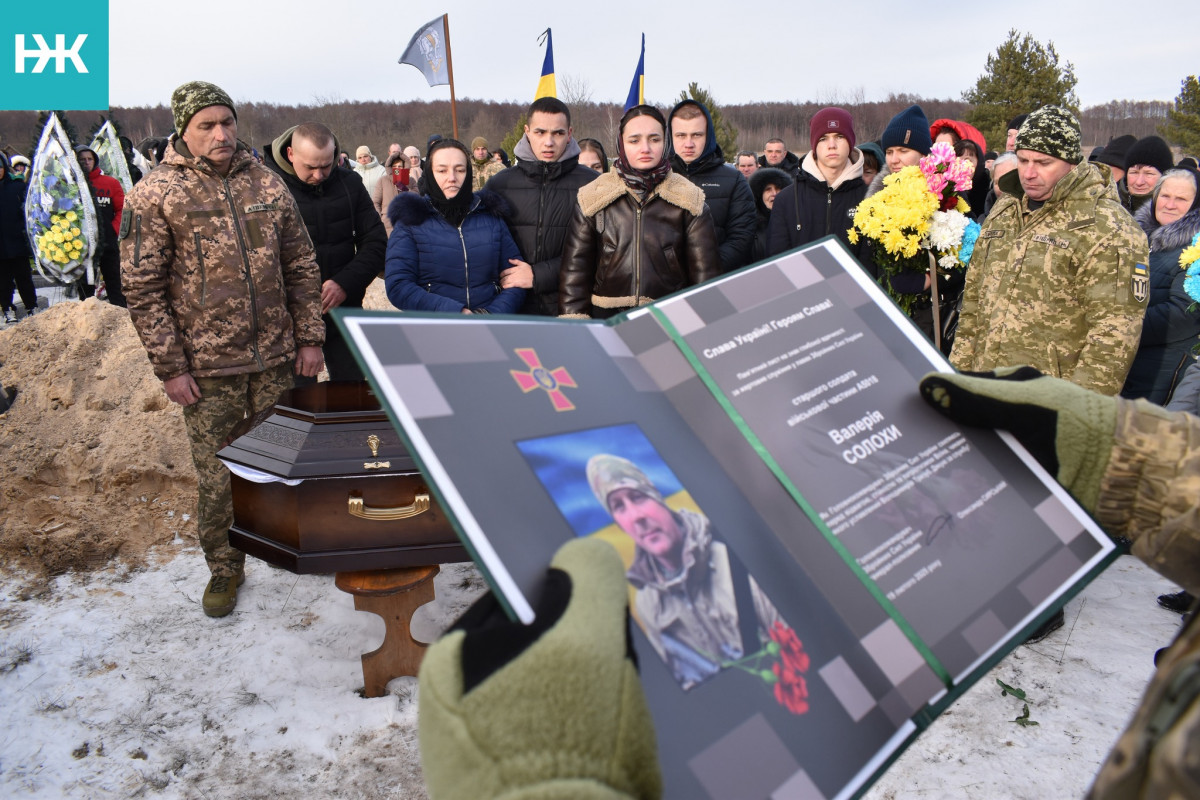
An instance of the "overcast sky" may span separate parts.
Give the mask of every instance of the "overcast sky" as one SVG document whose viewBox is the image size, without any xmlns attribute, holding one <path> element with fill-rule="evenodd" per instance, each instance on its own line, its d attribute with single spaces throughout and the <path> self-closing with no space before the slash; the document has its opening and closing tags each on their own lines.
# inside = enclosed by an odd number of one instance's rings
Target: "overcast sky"
<svg viewBox="0 0 1200 800">
<path fill-rule="evenodd" d="M 166 105 L 173 87 L 194 78 L 216 82 L 237 100 L 303 104 L 325 99 L 405 101 L 449 99 L 448 86 L 429 87 L 418 69 L 395 63 L 414 32 L 429 20 L 448 12 L 456 94 L 460 98 L 531 101 L 545 52 L 536 41 L 545 27 L 552 27 L 560 97 L 564 75 L 585 81 L 595 102 L 624 102 L 636 63 L 641 33 L 646 33 L 646 95 L 648 101 L 666 106 L 691 80 L 708 87 L 718 102 L 879 100 L 905 92 L 930 98 L 959 99 L 984 70 L 986 59 L 1013 28 L 1055 45 L 1061 60 L 1073 63 L 1082 107 L 1119 99 L 1173 101 L 1185 76 L 1200 71 L 1196 31 L 1200 23 L 1200 8 L 1194 0 L 1164 0 L 1139 6 L 1128 2 L 1054 3 L 1047 0 L 1004 2 L 993 8 L 983 3 L 899 4 L 870 0 L 808 3 L 779 0 L 751 3 L 636 0 L 510 4 L 413 0 L 244 0 L 227 11 L 225 3 L 164 4 L 147 0 L 110 0 L 111 106 Z M 726 10 L 739 5 L 746 10 L 736 18 Z"/>
</svg>

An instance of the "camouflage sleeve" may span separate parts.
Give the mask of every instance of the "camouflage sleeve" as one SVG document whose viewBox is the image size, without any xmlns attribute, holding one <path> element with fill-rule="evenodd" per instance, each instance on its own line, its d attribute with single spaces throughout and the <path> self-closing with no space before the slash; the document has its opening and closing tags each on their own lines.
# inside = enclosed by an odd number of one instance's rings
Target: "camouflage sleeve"
<svg viewBox="0 0 1200 800">
<path fill-rule="evenodd" d="M 320 271 L 315 258 L 315 251 L 297 206 L 289 191 L 283 191 L 280 201 L 283 206 L 283 225 L 280 234 L 280 260 L 287 296 L 288 310 L 293 322 L 294 334 L 297 348 L 308 346 L 320 346 L 324 343 L 325 329 L 321 314 L 321 284 Z"/>
<path fill-rule="evenodd" d="M 157 176 L 147 176 L 125 199 L 120 236 L 122 288 L 126 297 L 131 318 L 157 377 L 164 381 L 189 372 L 189 366 L 182 342 L 178 321 L 170 306 L 169 294 L 175 257 L 173 229 L 163 213 L 162 202 L 167 186 L 167 182 Z"/>
<path fill-rule="evenodd" d="M 1145 236 L 1130 221 L 1116 225 L 1117 229 L 1102 237 L 1083 258 L 1078 274 L 1079 300 L 1084 310 L 1087 334 L 1073 373 L 1062 376 L 1081 386 L 1111 397 L 1120 392 L 1138 347 L 1148 294 L 1137 289 L 1139 281 L 1146 280 L 1147 246 Z M 1120 208 L 1113 213 L 1125 213 Z"/>
<path fill-rule="evenodd" d="M 1130 401 L 1121 399 L 1119 403 L 1113 448 L 1109 463 L 1102 480 L 1096 519 L 1111 535 L 1129 537 L 1133 542 L 1132 553 L 1156 571 L 1195 594 L 1200 594 L 1200 418 L 1181 412 L 1169 412 L 1144 400 Z"/>
</svg>

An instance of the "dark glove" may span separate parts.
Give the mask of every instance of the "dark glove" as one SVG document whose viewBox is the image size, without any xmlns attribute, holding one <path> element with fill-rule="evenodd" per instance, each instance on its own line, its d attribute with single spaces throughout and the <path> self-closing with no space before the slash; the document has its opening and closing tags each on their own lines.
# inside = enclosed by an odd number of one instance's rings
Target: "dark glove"
<svg viewBox="0 0 1200 800">
<path fill-rule="evenodd" d="M 431 798 L 505 799 L 565 797 L 597 800 L 662 797 L 653 723 L 639 681 L 629 628 L 628 590 L 620 557 L 610 545 L 595 539 L 575 539 L 563 545 L 554 557 L 533 625 L 509 622 L 490 593 L 475 604 L 425 655 L 419 674 L 419 736 L 423 767 Z"/>
<path fill-rule="evenodd" d="M 1067 381 L 1047 376 L 1032 367 L 999 368 L 995 372 L 951 374 L 931 373 L 922 378 L 919 388 L 926 401 L 950 419 L 971 426 L 1009 430 L 1046 470 L 1058 480 L 1089 513 L 1095 513 L 1102 478 L 1112 452 L 1118 400 L 1079 387 Z"/>
</svg>

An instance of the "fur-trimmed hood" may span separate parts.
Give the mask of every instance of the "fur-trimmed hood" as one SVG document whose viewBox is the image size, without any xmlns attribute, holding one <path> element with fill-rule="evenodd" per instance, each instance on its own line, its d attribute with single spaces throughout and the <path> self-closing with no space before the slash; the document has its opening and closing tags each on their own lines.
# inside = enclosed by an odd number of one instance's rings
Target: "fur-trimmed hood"
<svg viewBox="0 0 1200 800">
<path fill-rule="evenodd" d="M 615 170 L 602 174 L 595 180 L 579 189 L 578 200 L 581 209 L 586 217 L 591 217 L 627 193 L 636 198 L 636 194 L 628 187 Z M 671 171 L 662 182 L 657 185 L 646 202 L 658 197 L 696 216 L 702 213 L 705 202 L 705 192 L 684 178 Z"/>
<path fill-rule="evenodd" d="M 430 200 L 415 193 L 400 193 L 390 203 L 388 209 L 388 217 L 392 225 L 416 226 L 440 215 Z M 483 189 L 473 193 L 471 208 L 468 214 L 485 213 L 503 219 L 508 215 L 508 204 L 500 195 L 489 190 Z"/>
<path fill-rule="evenodd" d="M 1155 218 L 1153 212 L 1153 203 L 1147 202 L 1135 213 L 1135 220 L 1148 236 L 1150 253 L 1182 249 L 1189 246 L 1192 240 L 1200 230 L 1200 207 L 1195 205 L 1182 217 L 1166 225 L 1160 225 Z"/>
</svg>

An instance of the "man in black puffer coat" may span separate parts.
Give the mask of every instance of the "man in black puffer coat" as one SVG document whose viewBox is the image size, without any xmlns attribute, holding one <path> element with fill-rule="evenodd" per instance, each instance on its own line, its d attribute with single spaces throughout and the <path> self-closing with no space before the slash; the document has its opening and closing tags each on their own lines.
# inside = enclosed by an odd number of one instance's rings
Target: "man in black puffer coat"
<svg viewBox="0 0 1200 800">
<path fill-rule="evenodd" d="M 558 314 L 559 273 L 566 234 L 575 206 L 578 189 L 598 177 L 598 173 L 577 163 L 581 150 L 573 138 L 569 108 L 556 98 L 544 97 L 534 101 L 530 108 L 523 136 L 514 149 L 515 165 L 500 172 L 488 180 L 485 188 L 503 197 L 511 210 L 506 222 L 528 266 L 516 266 L 501 273 L 501 288 L 523 288 L 527 290 L 521 313 L 554 316 Z"/>
<path fill-rule="evenodd" d="M 722 271 L 728 272 L 749 264 L 752 254 L 757 222 L 757 213 L 753 196 L 745 177 L 736 169 L 726 164 L 722 151 L 717 142 L 711 116 L 702 104 L 689 99 L 680 102 L 672 110 L 668 124 L 668 152 L 672 169 L 703 190 L 716 231 Z"/>
<path fill-rule="evenodd" d="M 843 109 L 830 107 L 820 110 L 810 123 L 811 149 L 801 158 L 797 181 L 776 196 L 766 237 L 766 254 L 771 257 L 832 234 L 838 237 L 874 277 L 877 270 L 864 236 L 855 246 L 849 242 L 848 233 L 853 224 L 853 217 L 868 188 L 862 179 L 863 156 L 857 147 L 851 115 Z"/>
<path fill-rule="evenodd" d="M 291 127 L 265 149 L 264 163 L 280 175 L 296 201 L 306 228 L 313 243 L 321 275 L 322 314 L 326 329 L 324 356 L 331 380 L 340 381 L 364 380 L 364 376 L 328 312 L 335 307 L 361 308 L 367 286 L 383 272 L 387 238 L 383 224 L 360 177 L 353 170 L 335 165 L 336 154 L 341 152 L 336 139 L 327 127 L 318 122 Z"/>
</svg>

